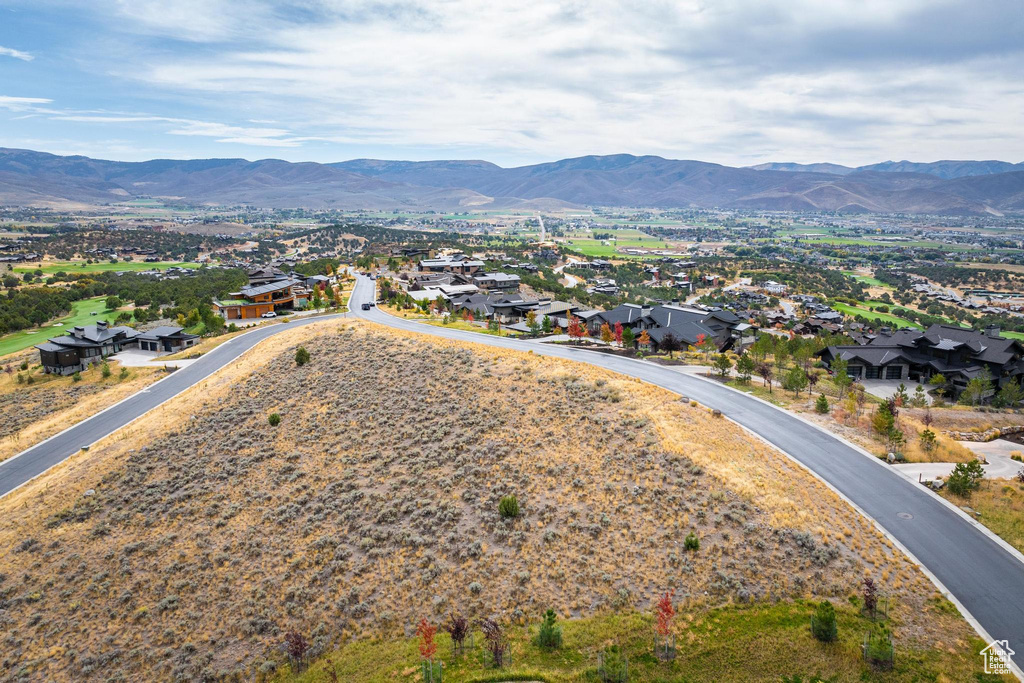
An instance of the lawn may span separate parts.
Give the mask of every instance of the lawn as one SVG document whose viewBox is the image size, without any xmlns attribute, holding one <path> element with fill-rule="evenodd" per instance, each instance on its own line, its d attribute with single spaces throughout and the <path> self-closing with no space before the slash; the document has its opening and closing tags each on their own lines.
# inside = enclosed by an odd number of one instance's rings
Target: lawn
<svg viewBox="0 0 1024 683">
<path fill-rule="evenodd" d="M 841 303 L 836 303 L 833 307 L 837 310 L 851 316 L 860 315 L 869 320 L 874 320 L 885 324 L 889 324 L 899 328 L 910 327 L 917 329 L 924 329 L 915 322 L 887 313 L 880 313 L 868 308 L 863 308 Z"/>
<path fill-rule="evenodd" d="M 1002 331 L 1001 334 L 1004 338 L 1015 339 L 1019 340 L 1024 341 L 1024 333 L 1012 331 Z"/>
<path fill-rule="evenodd" d="M 858 274 L 852 271 L 840 271 L 844 274 L 866 285 L 880 287 L 890 287 L 883 282 L 873 277 Z"/>
<path fill-rule="evenodd" d="M 153 262 L 119 261 L 113 264 L 107 261 L 90 263 L 83 261 L 44 261 L 41 267 L 36 264 L 27 264 L 14 267 L 13 271 L 17 273 L 31 273 L 41 269 L 47 275 L 59 272 L 78 273 L 130 271 L 140 271 L 156 269 L 164 269 L 171 267 L 198 268 L 201 264 L 182 262 Z"/>
<path fill-rule="evenodd" d="M 77 301 L 72 304 L 73 311 L 70 315 L 47 324 L 46 326 L 12 333 L 0 337 L 0 356 L 4 356 L 43 342 L 50 338 L 65 335 L 73 326 L 91 324 L 101 320 L 112 323 L 120 311 L 107 311 L 105 306 L 106 296 Z"/>
<path fill-rule="evenodd" d="M 439 631 L 437 659 L 443 661 L 445 682 L 530 680 L 558 682 L 599 680 L 596 654 L 609 644 L 616 644 L 628 657 L 629 681 L 779 681 L 782 676 L 800 676 L 803 681 L 818 673 L 844 680 L 875 680 L 876 676 L 863 662 L 860 643 L 871 622 L 843 598 L 833 599 L 837 613 L 839 641 L 826 645 L 814 640 L 808 627 L 815 603 L 803 600 L 689 611 L 679 604 L 676 620 L 678 656 L 674 661 L 662 662 L 653 655 L 654 624 L 651 615 L 633 612 L 562 621 L 563 647 L 548 651 L 531 643 L 538 625 L 508 628 L 511 645 L 511 664 L 499 671 L 489 666 L 488 655 L 479 646 L 481 634 L 475 633 L 477 648 L 457 657 L 451 654 L 451 640 L 443 630 Z M 415 638 L 399 638 L 388 640 L 357 640 L 327 655 L 299 676 L 283 669 L 276 680 L 309 683 L 334 680 L 367 681 L 420 680 L 418 672 L 419 655 Z M 933 680 L 970 680 L 981 671 L 981 660 L 975 655 L 985 644 L 977 638 L 947 648 L 910 648 L 896 640 L 895 670 L 884 677 L 888 681 Z M 949 619 L 956 609 L 940 598 L 934 598 L 925 609 L 939 619 Z"/>
</svg>

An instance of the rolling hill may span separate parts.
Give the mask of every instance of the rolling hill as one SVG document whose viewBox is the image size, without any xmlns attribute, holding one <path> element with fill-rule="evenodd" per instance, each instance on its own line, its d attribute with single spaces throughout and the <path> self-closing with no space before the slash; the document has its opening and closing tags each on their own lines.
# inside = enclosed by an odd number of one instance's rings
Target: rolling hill
<svg viewBox="0 0 1024 683">
<path fill-rule="evenodd" d="M 945 160 L 924 163 L 905 161 L 888 161 L 854 168 L 830 163 L 803 164 L 787 162 L 771 162 L 749 167 L 755 170 L 769 170 L 793 172 L 819 172 L 844 175 L 861 171 L 871 171 L 895 173 L 920 173 L 947 179 L 998 174 L 1024 170 L 1024 162 L 1016 164 L 995 160 L 981 161 L 959 160 Z"/>
<path fill-rule="evenodd" d="M 833 164 L 765 164 L 747 169 L 706 162 L 624 154 L 580 157 L 509 169 L 481 160 L 447 160 L 416 162 L 361 159 L 329 164 L 275 160 L 214 159 L 125 162 L 98 160 L 80 156 L 66 157 L 26 150 L 0 149 L 0 204 L 20 206 L 55 206 L 67 204 L 110 204 L 138 197 L 170 198 L 193 204 L 354 209 L 553 209 L 561 207 L 620 206 L 723 208 L 857 212 L 896 212 L 971 215 L 1024 211 L 1024 166 L 998 162 L 937 162 L 930 164 L 891 162 L 854 169 Z"/>
</svg>

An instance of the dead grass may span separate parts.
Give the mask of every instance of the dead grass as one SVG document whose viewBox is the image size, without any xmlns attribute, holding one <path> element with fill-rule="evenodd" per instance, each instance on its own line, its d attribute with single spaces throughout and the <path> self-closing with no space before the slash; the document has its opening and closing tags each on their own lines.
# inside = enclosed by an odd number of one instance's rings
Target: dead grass
<svg viewBox="0 0 1024 683">
<path fill-rule="evenodd" d="M 127 378 L 120 378 L 120 364 L 112 360 L 110 378 L 103 378 L 99 367 L 95 367 L 81 374 L 81 382 L 75 382 L 71 376 L 46 375 L 37 365 L 26 371 L 17 371 L 18 363 L 12 363 L 15 371 L 11 373 L 0 373 L 0 405 L 4 418 L 0 426 L 0 461 L 20 452 L 82 420 L 97 413 L 143 388 L 160 378 L 162 374 L 158 369 L 144 368 L 130 368 Z M 31 376 L 33 384 L 17 382 L 19 374 L 24 380 Z"/>
<path fill-rule="evenodd" d="M 979 521 L 1018 550 L 1024 553 L 1024 485 L 1020 481 L 1009 479 L 985 479 L 978 490 L 974 491 L 969 498 L 961 498 L 944 489 L 941 494 L 957 505 L 968 506 L 977 512 Z"/>
<path fill-rule="evenodd" d="M 659 593 L 671 587 L 695 609 L 817 596 L 846 597 L 866 573 L 876 577 L 893 599 L 893 627 L 900 642 L 927 649 L 971 637 L 960 618 L 937 619 L 925 609 L 932 586 L 889 542 L 823 485 L 780 453 L 667 391 L 587 365 L 415 335 L 367 324 L 330 321 L 290 330 L 267 340 L 246 358 L 0 501 L 0 599 L 7 600 L 5 645 L 0 665 L 41 679 L 70 680 L 101 669 L 104 675 L 194 679 L 226 674 L 251 679 L 266 658 L 277 658 L 284 630 L 307 633 L 317 652 L 350 637 L 408 634 L 416 619 L 455 608 L 520 624 L 552 606 L 562 615 L 582 616 L 648 608 Z M 507 494 L 517 494 L 524 514 L 516 520 L 501 520 L 496 505 Z M 296 368 L 293 349 L 301 343 L 313 354 L 310 364 Z M 692 530 L 702 541 L 699 552 L 683 550 L 683 537 Z M 271 411 L 283 417 L 276 429 L 266 422 Z"/>
<path fill-rule="evenodd" d="M 213 337 L 209 337 L 202 339 L 199 343 L 194 346 L 174 354 L 159 357 L 159 360 L 183 360 L 192 358 L 209 352 L 221 345 L 223 343 L 263 325 L 272 323 L 261 323 L 261 324 L 244 328 L 234 332 L 230 332 Z"/>
</svg>

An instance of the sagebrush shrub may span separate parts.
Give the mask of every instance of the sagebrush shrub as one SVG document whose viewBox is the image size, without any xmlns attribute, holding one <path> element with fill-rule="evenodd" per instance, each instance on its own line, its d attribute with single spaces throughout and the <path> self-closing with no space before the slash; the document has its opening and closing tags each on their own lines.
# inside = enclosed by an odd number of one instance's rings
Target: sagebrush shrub
<svg viewBox="0 0 1024 683">
<path fill-rule="evenodd" d="M 268 421 L 270 425 L 275 427 L 279 425 L 281 421 L 281 416 L 277 413 L 271 413 L 268 417 Z"/>
</svg>

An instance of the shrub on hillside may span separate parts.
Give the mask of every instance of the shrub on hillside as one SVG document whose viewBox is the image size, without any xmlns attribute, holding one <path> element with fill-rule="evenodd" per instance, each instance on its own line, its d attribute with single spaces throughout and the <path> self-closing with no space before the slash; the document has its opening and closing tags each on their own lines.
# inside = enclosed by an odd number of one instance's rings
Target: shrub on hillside
<svg viewBox="0 0 1024 683">
<path fill-rule="evenodd" d="M 833 606 L 830 601 L 824 600 L 818 606 L 811 620 L 811 625 L 812 635 L 818 640 L 822 642 L 831 642 L 837 640 L 837 627 L 835 611 Z"/>
<path fill-rule="evenodd" d="M 520 513 L 519 504 L 516 495 L 509 495 L 501 498 L 499 505 L 499 513 L 502 518 L 509 519 L 518 517 Z"/>
<path fill-rule="evenodd" d="M 560 626 L 556 625 L 556 614 L 553 609 L 548 609 L 545 613 L 541 626 L 535 641 L 537 645 L 544 648 L 553 649 L 560 648 L 562 644 L 562 630 Z"/>
<path fill-rule="evenodd" d="M 268 421 L 271 426 L 275 427 L 279 425 L 281 421 L 281 416 L 277 413 L 271 413 L 268 417 Z"/>
<path fill-rule="evenodd" d="M 698 537 L 691 531 L 686 537 L 684 541 L 684 546 L 685 550 L 690 551 L 695 551 L 699 550 L 700 545 Z"/>
<path fill-rule="evenodd" d="M 295 355 L 295 361 L 298 366 L 302 366 L 306 364 L 310 361 L 310 354 L 306 348 L 301 346 L 297 348 Z"/>
<path fill-rule="evenodd" d="M 981 481 L 984 476 L 984 471 L 979 461 L 975 459 L 968 463 L 958 463 L 947 479 L 946 485 L 951 493 L 961 497 L 969 497 L 972 491 L 978 489 Z"/>
</svg>

